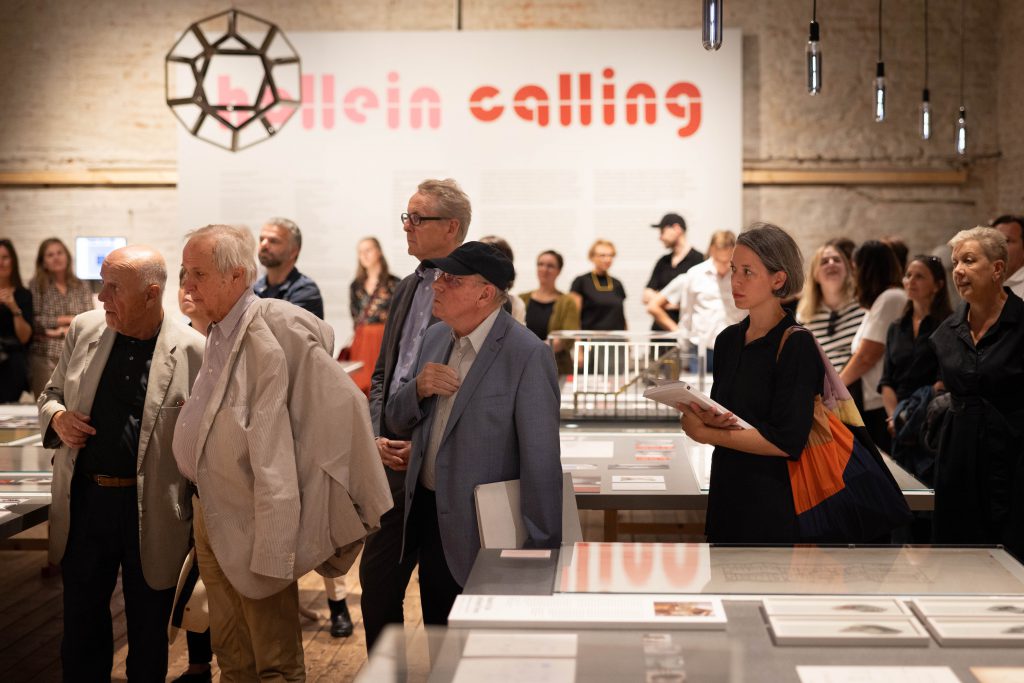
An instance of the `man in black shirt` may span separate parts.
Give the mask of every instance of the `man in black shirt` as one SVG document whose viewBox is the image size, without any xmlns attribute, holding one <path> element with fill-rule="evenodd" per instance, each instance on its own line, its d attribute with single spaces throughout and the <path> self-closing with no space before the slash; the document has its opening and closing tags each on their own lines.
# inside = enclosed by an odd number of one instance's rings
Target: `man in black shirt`
<svg viewBox="0 0 1024 683">
<path fill-rule="evenodd" d="M 266 269 L 266 274 L 254 284 L 253 291 L 261 298 L 274 298 L 288 301 L 312 313 L 320 319 L 324 318 L 323 302 L 319 288 L 312 279 L 298 271 L 296 264 L 302 245 L 302 236 L 297 224 L 287 218 L 271 218 L 260 230 L 258 259 Z"/>
<path fill-rule="evenodd" d="M 51 511 L 50 558 L 62 566 L 64 632 L 61 647 L 64 680 L 109 681 L 114 653 L 110 601 L 120 570 L 127 617 L 128 680 L 164 681 L 167 667 L 167 628 L 177 577 L 190 544 L 191 498 L 186 480 L 179 473 L 171 449 L 175 421 L 202 363 L 203 337 L 163 314 L 162 297 L 167 273 L 163 258 L 152 248 L 136 246 L 112 251 L 101 266 L 103 310 L 83 313 L 72 321 L 60 361 L 39 399 L 41 429 L 46 447 L 55 448 Z"/>
<path fill-rule="evenodd" d="M 660 230 L 659 236 L 665 248 L 672 250 L 658 260 L 643 294 L 643 302 L 646 306 L 655 296 L 676 277 L 686 272 L 692 267 L 704 261 L 704 255 L 689 245 L 686 238 L 686 223 L 681 215 L 673 213 L 664 215 L 661 221 L 651 226 Z M 679 322 L 679 309 L 667 309 L 667 313 L 673 321 Z M 657 331 L 666 330 L 655 320 L 651 329 Z"/>
</svg>

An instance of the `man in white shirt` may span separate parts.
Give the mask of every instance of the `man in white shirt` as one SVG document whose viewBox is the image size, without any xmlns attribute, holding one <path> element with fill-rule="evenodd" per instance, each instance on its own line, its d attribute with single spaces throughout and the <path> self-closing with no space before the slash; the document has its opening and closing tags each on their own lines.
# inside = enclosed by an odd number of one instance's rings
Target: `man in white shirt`
<svg viewBox="0 0 1024 683">
<path fill-rule="evenodd" d="M 679 341 L 687 341 L 698 349 L 702 346 L 707 349 L 708 371 L 712 368 L 713 348 L 716 337 L 726 327 L 743 319 L 746 313 L 736 308 L 732 295 L 730 262 L 736 236 L 730 231 L 718 231 L 712 235 L 708 251 L 709 258 L 675 278 L 648 303 L 647 310 L 665 330 L 678 330 Z M 678 324 L 671 319 L 665 307 L 677 307 L 680 313 Z M 695 371 L 697 363 L 691 363 L 691 371 Z"/>
<path fill-rule="evenodd" d="M 1022 239 L 1024 235 L 1024 217 L 1012 215 L 1003 215 L 993 220 L 990 225 L 1000 231 L 1006 237 L 1008 258 L 1006 266 L 1006 277 L 1002 285 L 1009 288 L 1019 296 L 1024 297 L 1024 243 Z"/>
</svg>

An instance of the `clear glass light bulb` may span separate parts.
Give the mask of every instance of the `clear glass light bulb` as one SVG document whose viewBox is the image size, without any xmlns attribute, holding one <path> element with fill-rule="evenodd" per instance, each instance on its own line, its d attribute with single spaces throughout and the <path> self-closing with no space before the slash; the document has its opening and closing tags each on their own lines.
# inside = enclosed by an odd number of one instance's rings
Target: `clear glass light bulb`
<svg viewBox="0 0 1024 683">
<path fill-rule="evenodd" d="M 926 140 L 930 139 L 931 133 L 931 117 L 930 94 L 928 89 L 924 89 L 922 93 L 922 100 L 920 106 L 920 133 L 921 139 Z"/>
<path fill-rule="evenodd" d="M 722 39 L 722 10 L 723 0 L 703 0 L 703 21 L 702 42 L 704 49 L 710 51 L 717 50 L 721 47 Z"/>
<path fill-rule="evenodd" d="M 819 39 L 820 35 L 819 24 L 815 21 L 810 22 L 809 39 L 806 48 L 807 72 L 807 90 L 810 95 L 816 95 L 821 91 L 822 79 L 822 54 Z"/>
<path fill-rule="evenodd" d="M 881 122 L 885 120 L 885 109 L 886 89 L 884 71 L 884 62 L 878 62 L 876 66 L 876 75 L 874 87 L 875 91 L 875 122 Z"/>
<path fill-rule="evenodd" d="M 965 156 L 967 147 L 967 134 L 966 113 L 965 109 L 962 105 L 959 109 L 955 128 L 956 134 L 956 154 Z"/>
</svg>

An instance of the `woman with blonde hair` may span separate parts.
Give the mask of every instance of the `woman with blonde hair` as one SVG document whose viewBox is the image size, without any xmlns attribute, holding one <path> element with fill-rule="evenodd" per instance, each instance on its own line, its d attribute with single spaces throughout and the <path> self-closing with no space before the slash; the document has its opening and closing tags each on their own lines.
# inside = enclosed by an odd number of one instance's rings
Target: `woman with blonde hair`
<svg viewBox="0 0 1024 683">
<path fill-rule="evenodd" d="M 998 229 L 977 227 L 957 233 L 951 240 L 954 284 L 963 300 L 954 313 L 940 324 L 929 340 L 937 358 L 940 379 L 951 396 L 951 406 L 942 424 L 934 472 L 935 507 L 933 521 L 933 540 L 938 543 L 963 544 L 1002 544 L 1019 560 L 1024 560 L 1024 369 L 1024 301 L 1004 285 L 1008 255 L 1006 239 Z"/>
<path fill-rule="evenodd" d="M 583 330 L 626 330 L 626 323 L 623 304 L 626 297 L 625 289 L 620 281 L 611 276 L 609 272 L 616 254 L 614 243 L 604 239 L 597 239 L 589 249 L 588 256 L 593 265 L 592 271 L 578 276 L 573 282 L 570 288 L 570 294 L 575 301 L 580 312 L 581 326 Z"/>
<path fill-rule="evenodd" d="M 33 341 L 30 352 L 30 381 L 33 394 L 37 396 L 43 391 L 61 355 L 65 336 L 74 317 L 93 308 L 92 294 L 87 284 L 78 279 L 74 274 L 71 254 L 60 238 L 48 238 L 41 243 L 37 254 L 35 275 L 28 285 L 32 294 L 35 317 L 33 323 Z"/>
<path fill-rule="evenodd" d="M 843 250 L 830 242 L 818 248 L 810 260 L 808 273 L 797 308 L 796 319 L 808 329 L 816 339 L 837 371 L 841 372 L 852 355 L 850 346 L 853 338 L 862 321 L 866 311 L 856 299 L 853 267 Z"/>
</svg>

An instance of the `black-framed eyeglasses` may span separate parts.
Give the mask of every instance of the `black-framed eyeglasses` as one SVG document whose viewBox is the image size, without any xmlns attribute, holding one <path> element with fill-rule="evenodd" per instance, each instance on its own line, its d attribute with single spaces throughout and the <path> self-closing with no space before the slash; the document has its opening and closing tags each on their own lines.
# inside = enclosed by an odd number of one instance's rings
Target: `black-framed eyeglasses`
<svg viewBox="0 0 1024 683">
<path fill-rule="evenodd" d="M 424 216 L 414 213 L 402 213 L 400 217 L 402 225 L 408 223 L 415 227 L 420 225 L 424 221 L 446 220 L 446 217 L 436 216 Z"/>
</svg>

